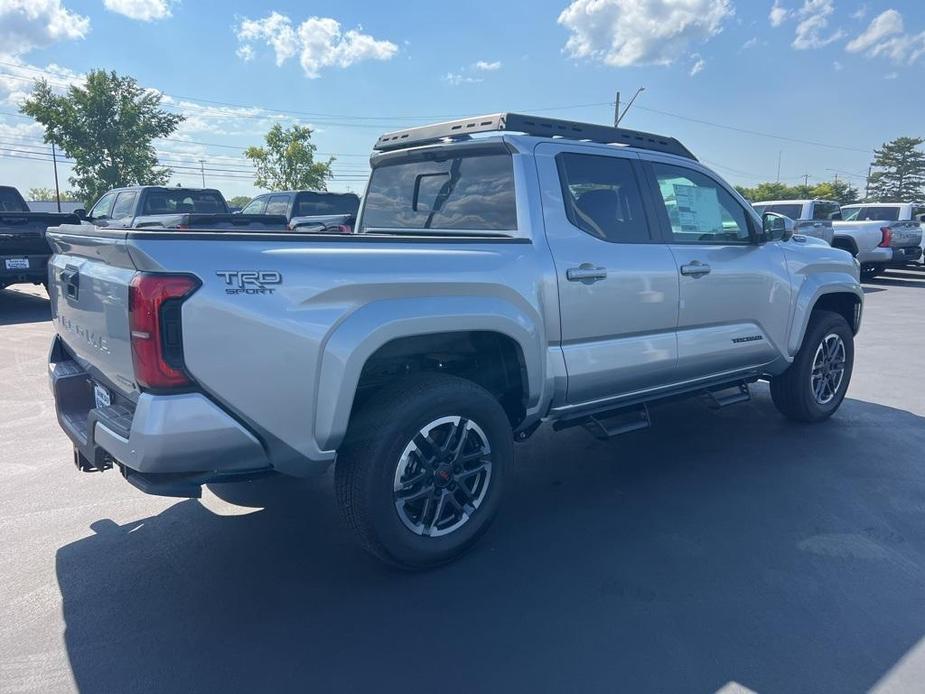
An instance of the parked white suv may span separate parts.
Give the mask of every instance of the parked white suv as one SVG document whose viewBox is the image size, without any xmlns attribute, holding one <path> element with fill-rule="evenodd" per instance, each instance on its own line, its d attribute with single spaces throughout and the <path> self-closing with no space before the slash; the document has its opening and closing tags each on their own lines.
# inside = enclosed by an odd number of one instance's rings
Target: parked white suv
<svg viewBox="0 0 925 694">
<path fill-rule="evenodd" d="M 795 233 L 822 239 L 831 245 L 833 238 L 832 222 L 841 219 L 840 207 L 838 202 L 828 200 L 812 199 L 804 200 L 783 200 L 756 202 L 752 205 L 761 216 L 766 212 L 772 212 L 791 218 L 796 222 Z"/>
</svg>

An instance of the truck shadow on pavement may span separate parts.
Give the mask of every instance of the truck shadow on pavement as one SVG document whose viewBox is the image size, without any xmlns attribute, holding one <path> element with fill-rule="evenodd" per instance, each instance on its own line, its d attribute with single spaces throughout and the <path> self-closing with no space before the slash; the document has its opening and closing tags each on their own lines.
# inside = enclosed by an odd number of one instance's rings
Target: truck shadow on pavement
<svg viewBox="0 0 925 694">
<path fill-rule="evenodd" d="M 839 692 L 867 690 L 882 680 L 925 634 L 925 419 L 900 410 L 850 399 L 831 423 L 810 427 L 787 424 L 774 410 L 761 385 L 753 402 L 713 414 L 688 401 L 654 408 L 655 429 L 600 443 L 578 429 L 556 435 L 544 428 L 517 450 L 517 463 L 496 525 L 473 551 L 455 564 L 427 573 L 406 573 L 385 568 L 359 551 L 338 518 L 330 480 L 270 482 L 267 507 L 247 515 L 218 516 L 196 501 L 180 501 L 156 516 L 119 526 L 107 519 L 93 524 L 94 535 L 59 549 L 56 566 L 66 624 L 65 640 L 75 681 L 83 692 L 340 691 L 602 691 L 713 692 L 733 681 L 758 692 Z"/>
<path fill-rule="evenodd" d="M 0 326 L 42 322 L 51 320 L 50 302 L 47 297 L 8 289 L 0 289 Z"/>
</svg>

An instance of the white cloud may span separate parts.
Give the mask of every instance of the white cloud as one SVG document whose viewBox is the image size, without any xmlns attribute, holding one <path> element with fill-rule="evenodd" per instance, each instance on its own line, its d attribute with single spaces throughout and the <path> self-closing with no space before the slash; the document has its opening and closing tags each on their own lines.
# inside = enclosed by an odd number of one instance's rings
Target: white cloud
<svg viewBox="0 0 925 694">
<path fill-rule="evenodd" d="M 769 14 L 769 20 L 772 26 L 776 28 L 780 26 L 792 15 L 792 11 L 780 5 L 779 0 L 775 0 Z"/>
<path fill-rule="evenodd" d="M 833 69 L 836 71 L 841 71 L 843 68 L 843 64 L 838 61 L 833 61 Z"/>
<path fill-rule="evenodd" d="M 695 53 L 691 57 L 694 61 L 689 73 L 691 77 L 695 76 L 700 73 L 703 69 L 705 65 L 705 61 L 699 54 Z"/>
<path fill-rule="evenodd" d="M 743 43 L 741 47 L 742 50 L 747 50 L 752 48 L 758 45 L 759 41 L 758 37 L 753 37 L 744 43 Z"/>
<path fill-rule="evenodd" d="M 262 19 L 242 19 L 236 30 L 239 46 L 237 53 L 243 60 L 252 60 L 256 54 L 256 44 L 265 44 L 274 50 L 277 67 L 297 55 L 306 77 L 313 79 L 319 77 L 322 70 L 331 67 L 345 68 L 365 60 L 389 60 L 399 51 L 397 45 L 389 41 L 380 40 L 362 32 L 361 28 L 342 31 L 340 23 L 331 18 L 311 17 L 296 27 L 288 16 L 274 12 Z"/>
<path fill-rule="evenodd" d="M 690 44 L 704 42 L 722 31 L 724 22 L 735 13 L 730 0 L 574 0 L 558 17 L 558 22 L 571 32 L 564 49 L 570 57 L 595 60 L 611 66 L 650 65 L 668 65 L 683 55 Z"/>
<path fill-rule="evenodd" d="M 3 69 L 0 73 L 0 104 L 18 109 L 24 100 L 31 94 L 33 86 L 36 80 L 45 79 L 54 92 L 63 93 L 70 85 L 81 85 L 84 81 L 84 75 L 76 73 L 68 68 L 54 64 L 49 64 L 42 68 L 26 63 L 18 57 L 0 54 L 0 61 L 4 62 Z"/>
<path fill-rule="evenodd" d="M 803 6 L 795 13 L 799 20 L 792 46 L 799 50 L 816 49 L 827 45 L 843 37 L 844 33 L 840 30 L 825 36 L 821 35 L 828 28 L 829 18 L 834 12 L 834 6 L 832 0 L 805 0 Z"/>
<path fill-rule="evenodd" d="M 65 8 L 60 0 L 0 0 L 0 51 L 9 55 L 22 55 L 36 48 L 43 48 L 61 40 L 72 40 L 85 38 L 90 29 L 90 19 Z"/>
<path fill-rule="evenodd" d="M 148 22 L 171 17 L 171 5 L 174 0 L 104 0 L 104 6 L 111 11 L 125 16 L 131 19 Z"/>
<path fill-rule="evenodd" d="M 490 62 L 482 60 L 478 60 L 473 66 L 474 69 L 482 71 L 496 71 L 500 69 L 502 65 L 501 61 L 496 61 Z"/>
<path fill-rule="evenodd" d="M 888 73 L 884 75 L 884 79 L 889 80 L 894 80 L 898 78 L 898 73 L 894 71 L 895 72 Z"/>
<path fill-rule="evenodd" d="M 442 79 L 450 84 L 454 86 L 458 86 L 462 84 L 467 84 L 480 83 L 484 81 L 482 78 L 466 75 L 462 73 L 458 73 L 448 72 Z"/>
<path fill-rule="evenodd" d="M 851 18 L 854 19 L 859 20 L 863 19 L 866 15 L 868 10 L 866 3 L 859 6 L 855 12 L 851 14 Z"/>
<path fill-rule="evenodd" d="M 846 45 L 845 50 L 851 53 L 862 53 L 869 57 L 885 56 L 897 64 L 912 65 L 925 54 L 925 31 L 915 35 L 906 34 L 902 16 L 897 10 L 889 9 L 874 18 L 865 30 Z"/>
</svg>

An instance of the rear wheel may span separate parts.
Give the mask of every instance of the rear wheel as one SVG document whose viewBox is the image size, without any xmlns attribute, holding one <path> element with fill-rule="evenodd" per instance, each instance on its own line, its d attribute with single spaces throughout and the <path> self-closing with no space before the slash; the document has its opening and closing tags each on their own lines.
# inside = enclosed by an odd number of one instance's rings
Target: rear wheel
<svg viewBox="0 0 925 694">
<path fill-rule="evenodd" d="M 844 398 L 851 378 L 854 354 L 853 333 L 844 317 L 834 312 L 820 310 L 813 313 L 802 345 L 794 361 L 784 374 L 771 379 L 771 397 L 777 409 L 788 418 L 803 422 L 817 422 L 827 419 L 837 410 Z"/>
<path fill-rule="evenodd" d="M 406 379 L 372 397 L 353 422 L 334 470 L 338 499 L 347 524 L 355 530 L 363 548 L 384 561 L 407 568 L 424 568 L 446 563 L 465 551 L 486 531 L 499 505 L 506 473 L 513 455 L 512 433 L 506 414 L 495 398 L 478 384 L 447 375 L 425 375 Z"/>
</svg>

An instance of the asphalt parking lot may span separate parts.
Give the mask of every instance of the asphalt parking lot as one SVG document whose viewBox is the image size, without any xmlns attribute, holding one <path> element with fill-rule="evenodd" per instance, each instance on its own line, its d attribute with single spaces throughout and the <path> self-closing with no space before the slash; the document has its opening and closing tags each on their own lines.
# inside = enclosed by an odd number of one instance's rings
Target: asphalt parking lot
<svg viewBox="0 0 925 694">
<path fill-rule="evenodd" d="M 21 286 L 0 292 L 0 692 L 85 692 L 346 691 L 809 692 L 922 691 L 925 667 L 925 271 L 896 271 L 866 286 L 867 303 L 848 400 L 830 423 L 811 427 L 789 424 L 774 411 L 765 386 L 755 386 L 752 402 L 714 413 L 695 400 L 657 407 L 654 428 L 602 444 L 578 429 L 556 434 L 544 428 L 517 450 L 515 478 L 495 526 L 476 549 L 457 563 L 431 573 L 407 574 L 385 568 L 359 551 L 338 519 L 330 476 L 305 482 L 276 479 L 249 491 L 250 507 L 229 504 L 208 491 L 201 501 L 146 497 L 113 472 L 91 475 L 74 470 L 69 443 L 56 424 L 44 366 L 52 329 L 44 291 Z"/>
</svg>

